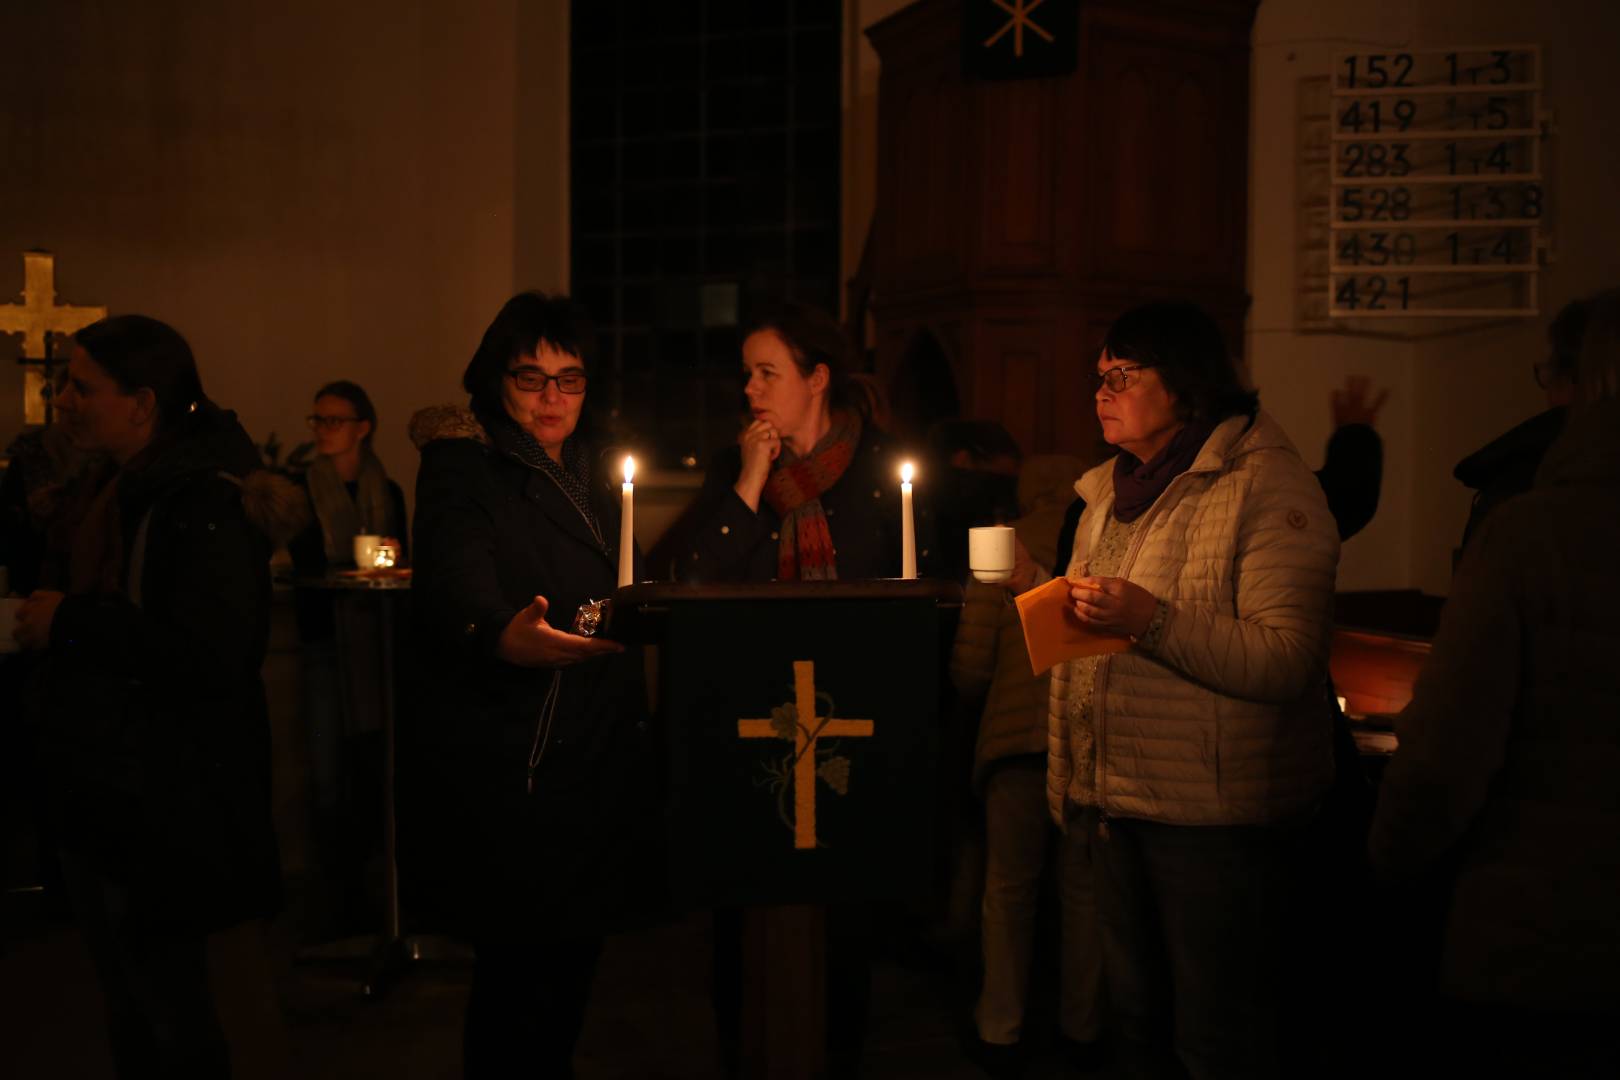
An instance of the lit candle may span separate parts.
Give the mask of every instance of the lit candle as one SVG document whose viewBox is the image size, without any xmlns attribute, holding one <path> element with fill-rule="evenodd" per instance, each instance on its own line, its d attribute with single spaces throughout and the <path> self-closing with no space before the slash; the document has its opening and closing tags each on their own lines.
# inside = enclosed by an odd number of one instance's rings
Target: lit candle
<svg viewBox="0 0 1620 1080">
<path fill-rule="evenodd" d="M 902 566 L 901 577 L 907 579 L 915 579 L 917 575 L 912 483 L 913 467 L 909 461 L 901 466 L 902 554 Z"/>
<path fill-rule="evenodd" d="M 634 576 L 633 567 L 634 545 L 633 520 L 633 509 L 634 489 L 632 481 L 635 467 L 633 457 L 626 456 L 623 466 L 624 482 L 622 488 L 622 507 L 620 539 L 618 585 L 622 587 L 632 584 Z"/>
</svg>

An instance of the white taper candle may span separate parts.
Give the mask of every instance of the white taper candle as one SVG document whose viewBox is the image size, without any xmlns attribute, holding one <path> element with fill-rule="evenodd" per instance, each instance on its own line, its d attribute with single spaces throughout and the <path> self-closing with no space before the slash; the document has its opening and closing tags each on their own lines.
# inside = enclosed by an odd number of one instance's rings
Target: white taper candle
<svg viewBox="0 0 1620 1080">
<path fill-rule="evenodd" d="M 901 466 L 902 548 L 902 566 L 901 577 L 905 579 L 916 579 L 917 573 L 912 483 L 913 465 L 908 462 Z"/>
<path fill-rule="evenodd" d="M 619 558 L 618 586 L 623 587 L 632 584 L 634 579 L 633 561 L 634 557 L 634 487 L 632 481 L 635 467 L 633 457 L 626 456 L 623 467 L 624 482 L 622 488 L 622 505 Z"/>
</svg>

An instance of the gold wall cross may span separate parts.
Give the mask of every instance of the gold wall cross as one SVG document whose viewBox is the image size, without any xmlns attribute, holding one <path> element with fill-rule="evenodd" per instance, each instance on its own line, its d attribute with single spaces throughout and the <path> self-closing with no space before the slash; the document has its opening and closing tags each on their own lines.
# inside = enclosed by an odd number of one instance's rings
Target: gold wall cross
<svg viewBox="0 0 1620 1080">
<path fill-rule="evenodd" d="M 106 316 L 106 307 L 55 306 L 54 255 L 43 251 L 23 252 L 25 264 L 25 279 L 22 304 L 0 305 L 0 333 L 22 334 L 22 362 L 42 365 L 24 372 L 24 420 L 28 425 L 48 422 L 45 363 L 49 360 L 48 337 L 50 333 L 70 334 Z"/>
<path fill-rule="evenodd" d="M 23 252 L 25 264 L 25 281 L 22 304 L 0 305 L 0 332 L 23 335 L 23 358 L 33 360 L 46 360 L 46 335 L 50 333 L 70 334 L 106 316 L 107 309 L 102 307 L 55 305 L 54 254 L 42 251 Z"/>
<path fill-rule="evenodd" d="M 816 814 L 816 744 L 820 738 L 847 737 L 872 737 L 874 728 L 873 720 L 820 718 L 815 715 L 816 699 L 813 661 L 795 661 L 793 665 L 797 721 L 793 773 L 794 799 L 794 845 L 796 849 L 813 849 L 817 847 Z M 741 738 L 781 738 L 772 719 L 738 719 L 738 733 Z"/>
</svg>

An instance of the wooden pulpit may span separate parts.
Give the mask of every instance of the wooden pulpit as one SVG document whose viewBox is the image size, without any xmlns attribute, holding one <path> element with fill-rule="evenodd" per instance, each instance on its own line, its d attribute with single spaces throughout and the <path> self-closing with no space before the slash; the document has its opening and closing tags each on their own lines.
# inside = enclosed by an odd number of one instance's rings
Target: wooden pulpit
<svg viewBox="0 0 1620 1080">
<path fill-rule="evenodd" d="M 827 906 L 918 897 L 927 889 L 933 838 L 941 661 L 962 589 L 946 581 L 883 581 L 690 586 L 644 583 L 619 590 L 613 598 L 612 635 L 657 647 L 656 691 L 667 751 L 666 846 L 670 889 L 678 905 L 743 908 L 744 975 L 740 1063 L 745 1077 L 810 1078 L 826 1075 L 823 914 Z"/>
</svg>

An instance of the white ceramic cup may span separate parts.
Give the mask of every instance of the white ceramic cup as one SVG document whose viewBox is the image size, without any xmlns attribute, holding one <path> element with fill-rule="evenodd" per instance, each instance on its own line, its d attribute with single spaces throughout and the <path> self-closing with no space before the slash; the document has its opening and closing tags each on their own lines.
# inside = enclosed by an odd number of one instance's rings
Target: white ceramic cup
<svg viewBox="0 0 1620 1080">
<path fill-rule="evenodd" d="M 372 534 L 357 534 L 353 539 L 354 562 L 359 570 L 369 570 L 374 568 L 376 552 L 383 539 L 380 535 Z"/>
<path fill-rule="evenodd" d="M 20 646 L 15 637 L 17 618 L 25 601 L 21 598 L 0 598 L 0 653 L 19 652 Z"/>
<path fill-rule="evenodd" d="M 1006 581 L 1012 576 L 1015 557 L 1015 530 L 1009 526 L 989 526 L 969 528 L 969 565 L 974 577 L 980 582 L 995 583 Z"/>
</svg>

